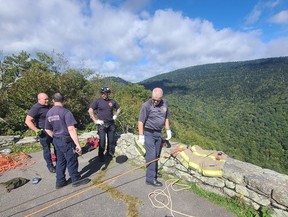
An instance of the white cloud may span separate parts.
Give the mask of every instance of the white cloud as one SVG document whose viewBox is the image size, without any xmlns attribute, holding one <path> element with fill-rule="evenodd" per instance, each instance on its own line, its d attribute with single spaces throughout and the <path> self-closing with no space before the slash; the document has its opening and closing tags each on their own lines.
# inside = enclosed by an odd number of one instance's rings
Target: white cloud
<svg viewBox="0 0 288 217">
<path fill-rule="evenodd" d="M 176 13 L 170 10 L 166 11 L 156 11 L 156 14 L 151 19 L 147 21 L 148 30 L 147 35 L 143 40 L 143 46 L 151 62 L 155 62 L 175 68 L 182 67 L 210 62 L 217 62 L 241 59 L 248 56 L 254 56 L 256 46 L 260 46 L 261 42 L 257 38 L 258 34 L 256 32 L 246 33 L 234 32 L 229 29 L 223 29 L 219 31 L 215 30 L 212 23 L 204 20 L 184 18 L 180 13 Z"/>
<path fill-rule="evenodd" d="M 255 5 L 253 9 L 250 13 L 246 18 L 246 25 L 251 25 L 257 23 L 260 19 L 263 14 L 267 11 L 271 10 L 276 7 L 280 4 L 280 0 L 259 0 L 257 4 Z"/>
<path fill-rule="evenodd" d="M 35 1 L 29 0 L 0 0 L 0 46 L 4 53 L 15 54 L 23 50 L 32 53 L 38 51 L 49 53 L 53 50 L 65 54 L 73 66 L 88 67 L 106 76 L 119 76 L 128 81 L 137 82 L 158 74 L 184 67 L 208 63 L 244 60 L 273 56 L 288 55 L 288 49 L 283 50 L 283 42 L 287 44 L 287 39 L 279 39 L 266 44 L 260 40 L 261 34 L 260 30 L 244 32 L 234 31 L 229 28 L 216 30 L 211 21 L 191 18 L 183 16 L 180 12 L 176 12 L 171 9 L 156 11 L 153 15 L 143 10 L 138 14 L 131 11 L 139 10 L 139 5 L 133 5 L 130 0 L 123 5 L 125 9 L 114 7 L 97 0 L 91 0 L 89 5 L 84 5 L 87 1 L 53 0 L 39 0 Z M 144 4 L 147 0 L 138 3 Z"/>
<path fill-rule="evenodd" d="M 278 24 L 288 24 L 288 10 L 284 10 L 275 15 L 270 18 L 270 22 Z"/>
<path fill-rule="evenodd" d="M 276 7 L 280 4 L 282 0 L 267 0 L 269 1 L 266 0 L 265 1 L 261 1 L 266 8 L 268 8 L 272 9 Z"/>
<path fill-rule="evenodd" d="M 256 6 L 253 10 L 246 18 L 246 24 L 249 25 L 256 23 L 259 20 L 262 13 L 262 11 L 257 4 Z"/>
<path fill-rule="evenodd" d="M 287 56 L 288 44 L 288 37 L 284 38 L 278 39 L 276 39 L 269 42 L 266 47 L 266 54 L 264 55 L 269 56 L 278 57 L 283 56 Z"/>
</svg>

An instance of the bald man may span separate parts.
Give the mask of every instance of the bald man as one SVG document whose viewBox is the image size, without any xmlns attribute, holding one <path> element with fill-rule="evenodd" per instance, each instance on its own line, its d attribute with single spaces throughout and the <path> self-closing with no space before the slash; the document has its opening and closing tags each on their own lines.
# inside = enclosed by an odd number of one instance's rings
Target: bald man
<svg viewBox="0 0 288 217">
<path fill-rule="evenodd" d="M 43 156 L 46 163 L 48 169 L 51 173 L 55 173 L 56 171 L 55 167 L 53 164 L 51 156 L 51 152 L 50 147 L 51 149 L 52 138 L 46 133 L 44 129 L 45 125 L 45 121 L 46 115 L 50 107 L 49 106 L 49 99 L 47 94 L 45 93 L 39 93 L 37 97 L 38 102 L 34 104 L 31 108 L 27 114 L 25 121 L 25 123 L 30 129 L 34 131 L 39 141 L 43 148 Z"/>
<path fill-rule="evenodd" d="M 166 141 L 171 139 L 171 133 L 169 121 L 169 113 L 167 101 L 163 99 L 163 90 L 158 87 L 153 89 L 152 94 L 152 98 L 146 102 L 142 105 L 138 121 L 139 143 L 145 145 L 146 153 L 145 157 L 146 163 L 150 162 L 154 160 L 160 156 L 161 145 L 162 143 L 161 132 L 163 127 L 165 126 L 167 135 Z M 157 180 L 158 168 L 158 162 L 154 161 L 146 166 L 146 184 L 151 185 L 157 187 L 161 187 L 162 183 Z"/>
</svg>

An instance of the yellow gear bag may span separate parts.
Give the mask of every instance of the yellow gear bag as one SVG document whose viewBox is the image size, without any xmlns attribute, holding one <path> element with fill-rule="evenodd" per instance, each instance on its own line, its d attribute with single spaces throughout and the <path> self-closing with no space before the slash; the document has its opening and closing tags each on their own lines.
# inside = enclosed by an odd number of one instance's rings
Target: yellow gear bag
<svg viewBox="0 0 288 217">
<path fill-rule="evenodd" d="M 184 167 L 188 169 L 191 168 L 195 170 L 201 174 L 205 176 L 217 177 L 221 177 L 223 174 L 223 168 L 227 158 L 227 155 L 222 152 L 211 150 L 204 150 L 200 147 L 196 145 L 195 145 L 181 152 L 176 156 L 177 160 L 181 162 Z"/>
</svg>

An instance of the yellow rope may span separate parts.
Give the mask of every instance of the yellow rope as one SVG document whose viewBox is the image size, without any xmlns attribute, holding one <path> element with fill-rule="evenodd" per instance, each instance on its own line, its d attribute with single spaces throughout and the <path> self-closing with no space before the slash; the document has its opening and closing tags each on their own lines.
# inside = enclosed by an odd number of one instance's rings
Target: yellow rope
<svg viewBox="0 0 288 217">
<path fill-rule="evenodd" d="M 132 172 L 153 162 L 158 161 L 161 157 L 156 159 L 155 159 L 149 162 L 132 169 L 126 172 L 119 175 L 117 175 L 102 182 L 97 184 L 98 185 L 93 185 L 83 190 L 69 196 L 48 206 L 44 207 L 29 214 L 24 217 L 29 217 L 43 211 L 55 206 L 68 200 L 86 192 L 99 186 L 116 179 Z"/>
<path fill-rule="evenodd" d="M 120 177 L 124 176 L 138 169 L 146 166 L 149 164 L 159 160 L 159 159 L 163 158 L 167 158 L 167 156 L 162 156 L 160 157 L 155 159 L 147 163 L 141 165 L 130 170 L 119 175 L 117 175 L 102 182 L 97 184 L 98 185 L 93 185 L 83 190 L 69 196 L 48 206 L 44 207 L 29 214 L 24 217 L 29 217 L 33 215 L 48 209 L 66 201 L 79 195 L 97 187 L 101 185 L 116 179 Z M 177 152 L 182 151 L 182 149 L 178 148 L 179 149 L 174 149 L 176 150 L 169 155 L 173 155 L 172 156 Z"/>
<path fill-rule="evenodd" d="M 150 201 L 155 208 L 168 208 L 166 209 L 170 210 L 171 216 L 174 217 L 174 213 L 177 214 L 188 217 L 194 217 L 194 216 L 182 213 L 173 209 L 173 203 L 169 188 L 176 192 L 179 191 L 185 190 L 191 188 L 187 185 L 181 184 L 178 183 L 177 185 L 182 186 L 184 187 L 177 189 L 173 188 L 173 185 L 177 183 L 179 180 L 180 179 L 171 179 L 166 181 L 165 182 L 165 188 L 163 189 L 158 189 L 148 194 L 148 197 Z M 167 202 L 165 203 L 161 201 L 165 201 Z"/>
</svg>

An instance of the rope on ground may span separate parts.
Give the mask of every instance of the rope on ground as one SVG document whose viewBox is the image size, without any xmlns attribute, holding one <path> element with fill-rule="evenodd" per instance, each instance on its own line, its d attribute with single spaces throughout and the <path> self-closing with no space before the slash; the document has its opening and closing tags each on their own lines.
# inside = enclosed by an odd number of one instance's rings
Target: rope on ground
<svg viewBox="0 0 288 217">
<path fill-rule="evenodd" d="M 166 156 L 162 156 L 160 157 L 155 159 L 147 163 L 143 164 L 128 171 L 110 178 L 100 183 L 92 185 L 93 186 L 88 187 L 83 190 L 69 196 L 64 198 L 63 199 L 52 204 L 37 210 L 31 213 L 26 215 L 25 217 L 29 217 L 36 214 L 48 209 L 64 202 L 75 197 L 91 190 L 102 185 L 112 181 L 128 174 L 135 171 L 136 170 L 147 166 L 147 165 L 157 161 L 162 158 L 169 158 Z M 174 155 L 177 151 L 178 152 L 183 150 L 178 148 L 174 150 L 170 155 Z M 188 216 L 191 217 L 193 216 Z"/>
<path fill-rule="evenodd" d="M 69 196 L 48 206 L 44 207 L 29 214 L 24 217 L 29 217 L 43 211 L 55 206 L 68 200 L 73 198 L 90 190 L 112 181 L 116 179 L 126 175 L 138 169 L 146 166 L 146 165 L 159 160 L 159 158 L 158 158 L 154 160 L 139 166 L 132 169 L 126 172 L 103 181 L 104 182 L 98 183 L 96 186 L 95 184 L 91 186 L 86 188 L 83 190 Z"/>
<path fill-rule="evenodd" d="M 30 159 L 32 158 L 24 152 L 20 152 L 20 153 L 5 154 L 1 154 L 0 157 L 0 174 L 1 174 L 7 171 L 14 169 L 26 168 L 34 164 L 36 162 Z"/>
<path fill-rule="evenodd" d="M 166 209 L 170 210 L 171 216 L 174 217 L 174 214 L 177 214 L 188 217 L 194 217 L 191 215 L 189 215 L 173 209 L 173 203 L 171 195 L 169 188 L 176 192 L 188 189 L 191 188 L 187 185 L 178 183 L 179 179 L 170 179 L 166 181 L 165 182 L 165 188 L 163 189 L 158 189 L 148 194 L 148 197 L 154 208 L 168 208 Z M 177 189 L 172 186 L 175 184 L 182 187 Z"/>
</svg>

